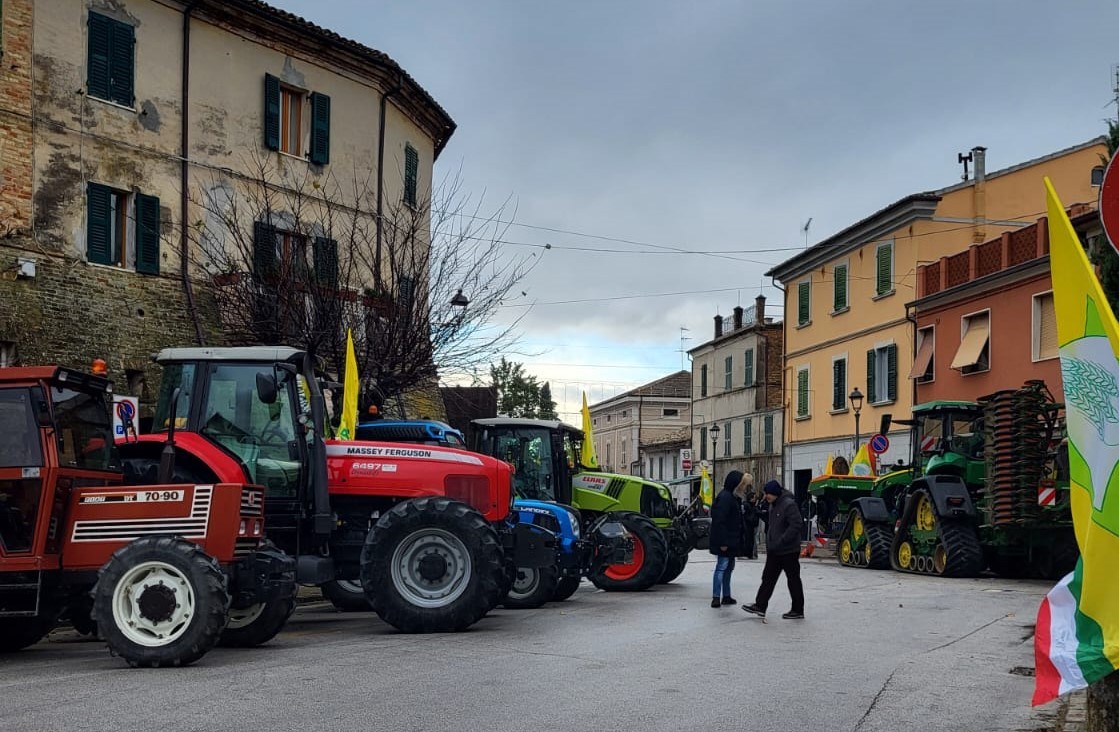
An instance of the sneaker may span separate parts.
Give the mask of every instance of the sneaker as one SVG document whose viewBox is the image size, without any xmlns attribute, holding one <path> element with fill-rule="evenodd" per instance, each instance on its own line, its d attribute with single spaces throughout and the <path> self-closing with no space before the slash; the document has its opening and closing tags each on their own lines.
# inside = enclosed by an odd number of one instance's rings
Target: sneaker
<svg viewBox="0 0 1119 732">
<path fill-rule="evenodd" d="M 732 597 L 722 597 L 721 604 L 724 606 L 737 604 L 737 601 Z"/>
<path fill-rule="evenodd" d="M 766 614 L 765 611 L 757 607 L 756 604 L 750 604 L 748 605 L 742 605 L 742 610 L 748 613 L 764 618 Z"/>
<path fill-rule="evenodd" d="M 721 605 L 720 598 L 714 596 L 711 602 L 711 607 L 713 608 L 717 608 L 721 607 Z"/>
<path fill-rule="evenodd" d="M 782 615 L 782 619 L 804 619 L 804 615 L 803 612 L 797 612 L 791 611 Z"/>
</svg>

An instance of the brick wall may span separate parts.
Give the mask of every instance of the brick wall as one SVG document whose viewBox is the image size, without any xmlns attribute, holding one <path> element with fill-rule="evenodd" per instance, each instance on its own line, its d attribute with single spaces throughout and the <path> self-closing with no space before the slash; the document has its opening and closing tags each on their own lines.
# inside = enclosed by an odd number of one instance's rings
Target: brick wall
<svg viewBox="0 0 1119 732">
<path fill-rule="evenodd" d="M 766 339 L 765 376 L 765 383 L 767 387 L 764 399 L 764 404 L 759 404 L 758 409 L 767 409 L 778 408 L 783 405 L 783 356 L 784 352 L 783 327 L 780 323 L 767 325 L 761 332 Z"/>
<path fill-rule="evenodd" d="M 31 216 L 32 176 L 31 74 L 32 60 L 31 48 L 33 0 L 4 0 L 0 64 L 0 238 L 15 236 L 29 228 Z"/>
</svg>

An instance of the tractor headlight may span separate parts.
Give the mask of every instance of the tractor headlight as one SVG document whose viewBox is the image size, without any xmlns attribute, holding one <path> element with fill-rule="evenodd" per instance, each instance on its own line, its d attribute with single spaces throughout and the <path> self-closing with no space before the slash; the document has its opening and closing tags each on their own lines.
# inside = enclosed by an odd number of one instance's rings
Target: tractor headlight
<svg viewBox="0 0 1119 732">
<path fill-rule="evenodd" d="M 581 537 L 581 529 L 579 517 L 576 513 L 568 512 L 572 527 L 572 535 L 575 540 L 579 540 Z"/>
</svg>

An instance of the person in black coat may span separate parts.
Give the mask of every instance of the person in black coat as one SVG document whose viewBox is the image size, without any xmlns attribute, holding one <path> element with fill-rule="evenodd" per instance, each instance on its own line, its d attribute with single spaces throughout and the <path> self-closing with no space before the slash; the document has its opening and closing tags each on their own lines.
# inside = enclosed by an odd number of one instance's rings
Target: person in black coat
<svg viewBox="0 0 1119 732">
<path fill-rule="evenodd" d="M 730 592 L 731 577 L 735 564 L 735 558 L 739 553 L 743 544 L 742 526 L 741 489 L 746 485 L 748 476 L 739 471 L 732 471 L 725 477 L 723 489 L 714 500 L 711 511 L 710 552 L 717 557 L 713 578 L 713 589 L 711 607 L 715 608 L 736 603 Z"/>
<path fill-rule="evenodd" d="M 799 566 L 800 540 L 804 530 L 803 518 L 792 494 L 782 488 L 776 480 L 769 480 L 764 488 L 764 496 L 769 505 L 767 532 L 766 538 L 767 556 L 755 602 L 741 607 L 747 612 L 764 618 L 777 581 L 781 573 L 785 572 L 791 599 L 792 609 L 781 616 L 786 619 L 804 619 L 804 595 Z"/>
<path fill-rule="evenodd" d="M 752 485 L 746 487 L 746 493 L 742 503 L 742 521 L 743 545 L 739 556 L 750 559 L 757 559 L 756 533 L 760 518 L 757 506 L 758 497 Z"/>
</svg>

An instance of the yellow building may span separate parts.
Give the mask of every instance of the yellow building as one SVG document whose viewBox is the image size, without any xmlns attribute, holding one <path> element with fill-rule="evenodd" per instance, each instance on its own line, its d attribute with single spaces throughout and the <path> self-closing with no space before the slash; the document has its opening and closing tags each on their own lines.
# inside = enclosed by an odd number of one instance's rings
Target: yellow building
<svg viewBox="0 0 1119 732">
<path fill-rule="evenodd" d="M 1099 138 L 992 173 L 985 172 L 985 149 L 977 146 L 970 153 L 973 170 L 968 180 L 943 189 L 906 196 L 771 269 L 767 274 L 781 283 L 785 291 L 784 385 L 786 442 L 782 469 L 788 487 L 805 489 L 810 478 L 821 473 L 830 454 L 852 457 L 857 423 L 863 440 L 877 431 L 883 414 L 906 419 L 913 405 L 914 384 L 909 377 L 914 358 L 915 331 L 905 304 L 915 299 L 917 266 L 994 237 L 1003 231 L 1029 226 L 1046 210 L 1042 177 L 1049 176 L 1067 203 L 1096 201 L 1097 191 L 1091 180 L 1105 150 L 1103 138 Z M 901 426 L 889 434 L 890 445 L 880 464 L 909 461 L 909 432 Z M 865 397 L 857 414 L 849 396 L 856 389 Z"/>
</svg>

